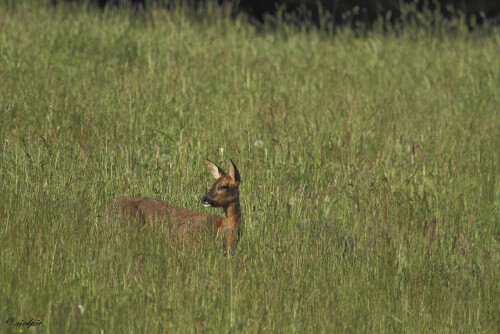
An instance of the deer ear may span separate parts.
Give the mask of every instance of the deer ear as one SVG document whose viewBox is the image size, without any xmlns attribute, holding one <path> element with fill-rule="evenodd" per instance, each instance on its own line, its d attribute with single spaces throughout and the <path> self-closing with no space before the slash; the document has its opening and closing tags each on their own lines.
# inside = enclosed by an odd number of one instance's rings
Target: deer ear
<svg viewBox="0 0 500 334">
<path fill-rule="evenodd" d="M 241 182 L 240 174 L 236 166 L 232 161 L 231 159 L 230 161 L 229 174 L 237 183 Z"/>
<path fill-rule="evenodd" d="M 219 179 L 220 178 L 226 174 L 222 169 L 210 161 L 211 160 L 206 159 L 206 164 L 211 174 L 215 179 Z"/>
</svg>

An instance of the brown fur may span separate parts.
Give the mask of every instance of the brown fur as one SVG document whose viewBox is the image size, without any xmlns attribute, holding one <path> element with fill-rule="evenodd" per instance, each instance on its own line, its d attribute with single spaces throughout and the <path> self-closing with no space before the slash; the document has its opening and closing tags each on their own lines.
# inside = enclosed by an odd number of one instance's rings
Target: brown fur
<svg viewBox="0 0 500 334">
<path fill-rule="evenodd" d="M 221 236 L 225 237 L 225 244 L 228 249 L 234 248 L 237 244 L 240 230 L 241 214 L 239 199 L 239 188 L 240 178 L 238 170 L 231 160 L 230 169 L 227 174 L 220 168 L 207 159 L 206 163 L 212 175 L 216 179 L 208 193 L 202 198 L 202 202 L 206 205 L 223 208 L 226 217 L 217 216 L 189 210 L 160 200 L 134 197 L 124 197 L 113 200 L 100 214 L 107 219 L 122 219 L 128 221 L 135 221 L 141 224 L 149 224 L 168 223 L 176 235 L 184 240 L 197 244 L 199 234 L 207 232 L 214 237 Z"/>
</svg>

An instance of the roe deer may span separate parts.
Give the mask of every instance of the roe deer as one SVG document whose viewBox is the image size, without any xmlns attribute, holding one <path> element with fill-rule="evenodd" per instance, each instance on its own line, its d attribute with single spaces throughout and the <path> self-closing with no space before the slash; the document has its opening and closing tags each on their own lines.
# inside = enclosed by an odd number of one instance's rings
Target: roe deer
<svg viewBox="0 0 500 334">
<path fill-rule="evenodd" d="M 160 200 L 132 197 L 124 197 L 113 200 L 100 214 L 107 219 L 111 218 L 137 221 L 143 224 L 150 224 L 162 222 L 169 223 L 175 233 L 187 242 L 191 239 L 197 244 L 197 235 L 207 230 L 213 236 L 224 236 L 226 249 L 234 248 L 238 240 L 240 229 L 241 212 L 239 198 L 240 173 L 234 163 L 230 160 L 229 173 L 225 173 L 222 169 L 207 159 L 206 163 L 211 174 L 216 179 L 211 188 L 201 200 L 205 207 L 222 207 L 225 213 L 225 217 L 217 216 L 189 210 Z"/>
</svg>

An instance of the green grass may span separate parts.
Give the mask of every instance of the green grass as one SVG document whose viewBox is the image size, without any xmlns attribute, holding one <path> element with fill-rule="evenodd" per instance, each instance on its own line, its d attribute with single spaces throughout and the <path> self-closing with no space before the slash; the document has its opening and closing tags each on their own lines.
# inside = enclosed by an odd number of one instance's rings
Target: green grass
<svg viewBox="0 0 500 334">
<path fill-rule="evenodd" d="M 377 29 L 361 36 L 349 29 L 339 29 L 335 35 L 281 23 L 274 29 L 257 29 L 243 16 L 233 20 L 220 8 L 208 6 L 208 19 L 198 19 L 181 8 L 170 12 L 155 10 L 136 15 L 120 10 L 103 11 L 69 6 L 52 7 L 31 2 L 8 6 L 1 2 L 0 17 L 0 327 L 9 319 L 42 321 L 36 332 L 50 333 L 261 332 L 295 333 L 316 332 L 466 332 L 498 333 L 500 329 L 500 32 L 497 26 L 468 32 L 461 20 L 449 29 L 435 29 L 413 21 L 393 29 Z M 96 219 L 99 209 L 121 194 L 159 198 L 191 209 L 214 213 L 199 202 L 212 180 L 203 162 L 206 157 L 226 168 L 232 158 L 243 176 L 240 188 L 244 224 L 242 238 L 235 253 L 226 257 L 220 248 L 208 241 L 199 249 L 176 248 L 161 229 L 140 229 L 126 225 L 106 225 Z M 20 329 L 7 325 L 6 331 Z"/>
</svg>

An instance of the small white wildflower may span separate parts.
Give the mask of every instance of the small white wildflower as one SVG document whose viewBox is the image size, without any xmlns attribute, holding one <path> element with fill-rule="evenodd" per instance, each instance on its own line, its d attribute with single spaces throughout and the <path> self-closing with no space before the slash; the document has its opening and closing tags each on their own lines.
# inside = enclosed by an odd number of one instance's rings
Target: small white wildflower
<svg viewBox="0 0 500 334">
<path fill-rule="evenodd" d="M 79 306 L 77 306 L 80 313 L 83 314 L 84 312 L 84 306 L 80 304 L 77 305 Z"/>
<path fill-rule="evenodd" d="M 292 206 L 296 204 L 300 201 L 300 199 L 296 197 L 290 197 L 289 201 L 289 205 Z"/>
<path fill-rule="evenodd" d="M 255 140 L 254 145 L 254 146 L 260 149 L 263 148 L 264 144 L 264 142 L 262 140 L 259 139 Z"/>
<path fill-rule="evenodd" d="M 164 153 L 162 155 L 161 153 L 160 159 L 165 162 L 166 161 L 168 160 L 168 155 Z"/>
</svg>

